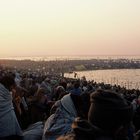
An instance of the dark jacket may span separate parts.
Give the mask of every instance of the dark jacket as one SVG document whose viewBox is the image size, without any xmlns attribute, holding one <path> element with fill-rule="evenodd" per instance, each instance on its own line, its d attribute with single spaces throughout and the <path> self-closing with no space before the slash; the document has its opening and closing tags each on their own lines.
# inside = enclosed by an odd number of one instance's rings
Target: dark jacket
<svg viewBox="0 0 140 140">
<path fill-rule="evenodd" d="M 112 136 L 99 128 L 95 126 L 94 126 L 87 121 L 85 120 L 81 120 L 80 118 L 76 118 L 73 124 L 72 123 L 73 133 L 71 133 L 65 136 L 61 137 L 58 139 L 56 140 L 127 140 L 127 138 L 124 138 L 120 137 L 116 138 L 113 136 Z"/>
</svg>

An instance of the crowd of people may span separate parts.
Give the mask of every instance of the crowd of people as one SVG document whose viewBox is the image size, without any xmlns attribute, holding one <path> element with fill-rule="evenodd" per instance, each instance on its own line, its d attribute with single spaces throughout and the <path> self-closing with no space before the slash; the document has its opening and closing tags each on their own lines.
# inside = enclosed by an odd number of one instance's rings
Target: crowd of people
<svg viewBox="0 0 140 140">
<path fill-rule="evenodd" d="M 39 73 L 20 71 L 1 69 L 0 72 L 0 140 L 139 140 L 140 131 L 140 90 L 136 89 L 127 89 L 120 86 L 113 85 L 101 83 L 97 83 L 94 81 L 87 81 L 85 77 L 83 77 L 80 79 L 73 79 L 57 76 L 57 74 L 45 75 Z"/>
</svg>

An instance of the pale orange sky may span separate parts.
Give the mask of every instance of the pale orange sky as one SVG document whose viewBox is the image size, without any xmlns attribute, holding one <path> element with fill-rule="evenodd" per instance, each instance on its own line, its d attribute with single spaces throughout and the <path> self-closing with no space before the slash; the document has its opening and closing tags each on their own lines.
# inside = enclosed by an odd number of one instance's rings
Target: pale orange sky
<svg viewBox="0 0 140 140">
<path fill-rule="evenodd" d="M 140 55 L 140 0 L 1 0 L 0 3 L 0 57 L 17 56 L 30 56 L 53 55 Z"/>
</svg>

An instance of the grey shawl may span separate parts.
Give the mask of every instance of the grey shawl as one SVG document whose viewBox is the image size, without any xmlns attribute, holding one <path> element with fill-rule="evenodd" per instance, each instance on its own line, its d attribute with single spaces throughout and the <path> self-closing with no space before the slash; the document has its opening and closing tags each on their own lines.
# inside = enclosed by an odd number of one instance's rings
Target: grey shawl
<svg viewBox="0 0 140 140">
<path fill-rule="evenodd" d="M 26 129 L 23 133 L 23 137 L 24 135 L 23 140 L 41 140 L 42 139 L 43 131 L 43 127 L 44 127 L 42 122 L 38 122 L 34 124 L 33 124 L 28 127 L 28 129 Z"/>
<path fill-rule="evenodd" d="M 55 139 L 62 135 L 66 134 L 72 130 L 71 127 L 72 123 L 77 116 L 77 113 L 75 107 L 71 98 L 70 94 L 66 95 L 61 99 L 62 100 L 56 102 L 56 104 L 55 104 L 57 108 L 55 113 L 51 115 L 48 119 L 45 124 L 44 131 L 43 140 L 57 140 Z"/>
<path fill-rule="evenodd" d="M 21 135 L 21 130 L 15 114 L 14 109 L 12 102 L 12 96 L 8 90 L 1 84 L 0 85 L 0 137 L 3 137 L 13 135 Z"/>
</svg>

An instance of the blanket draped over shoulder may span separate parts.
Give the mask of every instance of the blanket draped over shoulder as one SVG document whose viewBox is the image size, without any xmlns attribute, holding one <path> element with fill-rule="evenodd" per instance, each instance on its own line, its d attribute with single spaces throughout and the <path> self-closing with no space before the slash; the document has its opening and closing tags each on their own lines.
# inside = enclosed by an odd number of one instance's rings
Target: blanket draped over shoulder
<svg viewBox="0 0 140 140">
<path fill-rule="evenodd" d="M 44 131 L 43 140 L 56 140 L 56 138 L 60 136 L 69 133 L 67 132 L 71 132 L 71 125 L 77 115 L 77 113 L 74 105 L 70 95 L 68 94 L 69 95 L 65 95 L 61 100 L 56 102 L 54 106 L 56 107 L 56 109 L 55 113 L 51 115 L 48 119 L 45 124 Z"/>
<path fill-rule="evenodd" d="M 13 135 L 21 135 L 21 130 L 15 114 L 14 109 L 12 102 L 12 96 L 8 90 L 1 84 L 0 85 L 0 137 L 3 137 Z"/>
</svg>

